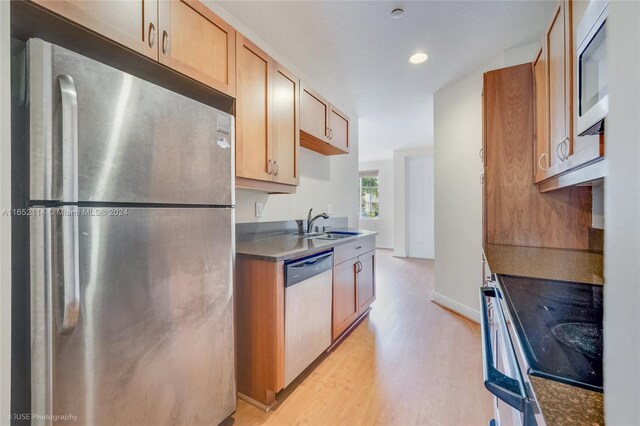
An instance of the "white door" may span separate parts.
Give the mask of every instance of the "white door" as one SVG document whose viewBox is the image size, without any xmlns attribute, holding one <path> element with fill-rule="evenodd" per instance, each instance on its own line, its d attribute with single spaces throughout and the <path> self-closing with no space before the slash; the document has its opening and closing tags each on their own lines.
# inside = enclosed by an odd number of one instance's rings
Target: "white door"
<svg viewBox="0 0 640 426">
<path fill-rule="evenodd" d="M 432 156 L 406 157 L 406 231 L 407 257 L 434 259 L 434 208 L 433 185 L 434 168 Z"/>
</svg>

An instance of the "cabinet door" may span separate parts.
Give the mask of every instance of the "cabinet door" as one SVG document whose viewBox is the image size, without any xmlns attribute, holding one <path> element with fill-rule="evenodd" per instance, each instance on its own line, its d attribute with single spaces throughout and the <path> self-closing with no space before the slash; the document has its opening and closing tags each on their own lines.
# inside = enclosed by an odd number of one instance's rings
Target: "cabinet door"
<svg viewBox="0 0 640 426">
<path fill-rule="evenodd" d="M 237 38 L 237 90 L 236 113 L 236 176 L 241 177 L 269 181 L 273 181 L 273 174 L 269 129 L 269 112 L 271 60 L 266 54 L 243 36 L 238 33 Z"/>
<path fill-rule="evenodd" d="M 235 97 L 235 30 L 205 6 L 196 0 L 159 0 L 159 58 L 160 62 L 183 74 L 230 96 Z"/>
<path fill-rule="evenodd" d="M 356 280 L 356 259 L 353 259 L 333 267 L 333 317 L 332 336 L 334 340 L 340 336 L 358 317 L 358 306 Z"/>
<path fill-rule="evenodd" d="M 328 134 L 329 132 L 329 113 L 330 107 L 328 102 L 308 87 L 302 85 L 300 97 L 301 106 L 300 113 L 300 130 L 324 142 L 329 142 Z"/>
<path fill-rule="evenodd" d="M 331 105 L 330 112 L 329 128 L 330 126 L 329 135 L 330 143 L 339 149 L 349 153 L 350 140 L 349 142 L 349 119 L 350 118 Z"/>
<path fill-rule="evenodd" d="M 357 277 L 358 315 L 362 315 L 369 307 L 375 299 L 375 251 L 372 250 L 359 257 L 360 267 Z"/>
<path fill-rule="evenodd" d="M 572 102 L 572 86 L 571 79 L 572 59 L 571 22 L 570 24 L 571 3 L 562 1 L 557 8 L 547 33 L 545 46 L 547 51 L 548 69 L 548 98 L 550 158 L 550 165 L 555 168 L 553 172 L 562 171 L 562 166 L 558 166 L 571 154 L 572 144 L 571 116 Z"/>
<path fill-rule="evenodd" d="M 76 23 L 148 57 L 158 60 L 158 0 L 104 1 L 69 0 L 60 1 L 34 0 L 37 4 Z"/>
<path fill-rule="evenodd" d="M 299 107 L 299 80 L 276 62 L 274 66 L 273 78 L 272 115 L 272 126 L 274 169 L 274 181 L 292 185 L 298 185 L 297 160 L 299 141 L 299 121 L 298 117 Z"/>
<path fill-rule="evenodd" d="M 549 154 L 549 133 L 548 123 L 547 94 L 546 63 L 545 50 L 543 46 L 539 51 L 533 63 L 535 92 L 535 124 L 534 181 L 538 182 L 546 178 L 546 172 L 549 166 L 550 157 Z"/>
</svg>

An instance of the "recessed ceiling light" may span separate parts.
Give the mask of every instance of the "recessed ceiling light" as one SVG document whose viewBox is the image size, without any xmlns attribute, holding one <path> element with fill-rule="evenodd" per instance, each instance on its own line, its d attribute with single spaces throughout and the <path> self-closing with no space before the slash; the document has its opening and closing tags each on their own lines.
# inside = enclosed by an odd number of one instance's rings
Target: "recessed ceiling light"
<svg viewBox="0 0 640 426">
<path fill-rule="evenodd" d="M 416 53 L 409 57 L 409 62 L 413 64 L 419 64 L 424 62 L 428 59 L 428 55 L 425 53 Z"/>
<path fill-rule="evenodd" d="M 397 19 L 401 18 L 404 14 L 404 10 L 399 8 L 395 9 L 391 12 L 391 17 L 395 19 Z"/>
</svg>

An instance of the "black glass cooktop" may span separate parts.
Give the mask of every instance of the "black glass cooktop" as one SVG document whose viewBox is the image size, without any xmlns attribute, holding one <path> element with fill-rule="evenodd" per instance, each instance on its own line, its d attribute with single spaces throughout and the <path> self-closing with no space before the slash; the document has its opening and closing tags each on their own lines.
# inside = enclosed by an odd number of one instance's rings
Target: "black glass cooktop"
<svg viewBox="0 0 640 426">
<path fill-rule="evenodd" d="M 602 326 L 603 308 L 603 286 L 567 282 L 544 280 L 510 276 L 499 276 L 501 287 L 513 318 L 514 325 L 519 336 L 530 368 L 529 374 L 543 377 L 602 392 L 603 380 L 602 366 L 603 344 L 603 330 Z"/>
</svg>

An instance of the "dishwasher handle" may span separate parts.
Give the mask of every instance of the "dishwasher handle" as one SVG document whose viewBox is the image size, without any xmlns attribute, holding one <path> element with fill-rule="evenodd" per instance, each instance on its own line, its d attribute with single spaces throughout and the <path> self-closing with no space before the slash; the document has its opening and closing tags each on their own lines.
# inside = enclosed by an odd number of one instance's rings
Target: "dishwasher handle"
<svg viewBox="0 0 640 426">
<path fill-rule="evenodd" d="M 332 269 L 333 265 L 333 252 L 324 252 L 322 253 L 313 255 L 305 258 L 292 261 L 284 264 L 285 274 L 285 287 L 289 287 L 294 285 L 328 270 Z"/>
</svg>

